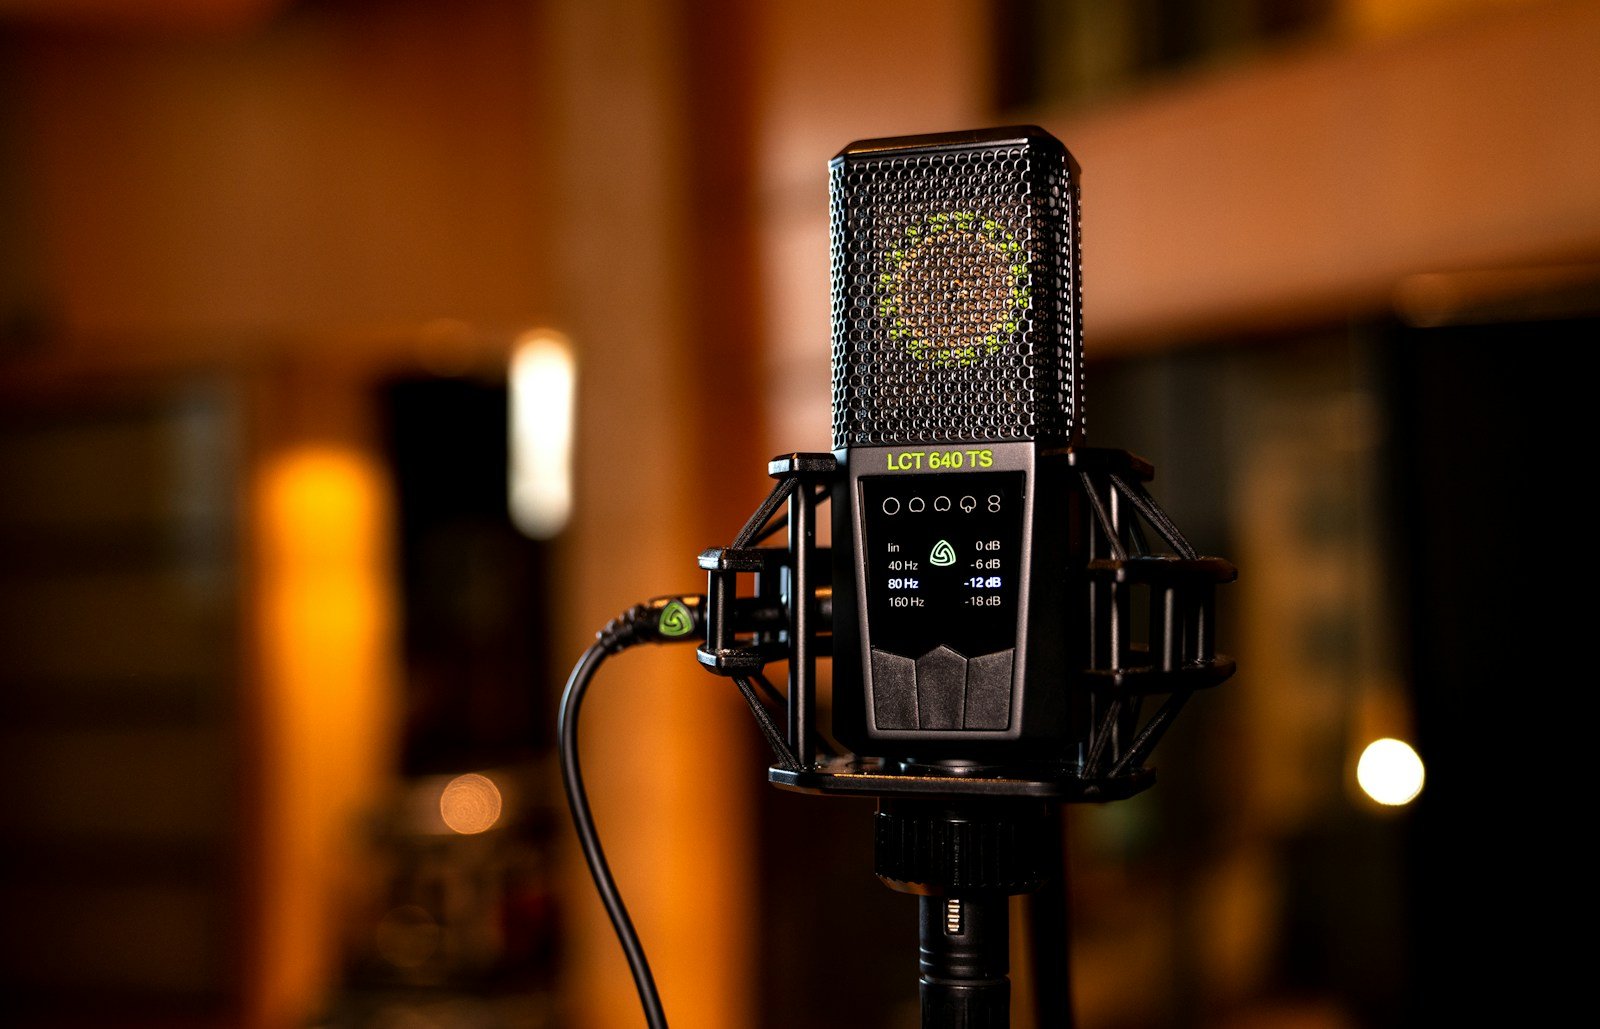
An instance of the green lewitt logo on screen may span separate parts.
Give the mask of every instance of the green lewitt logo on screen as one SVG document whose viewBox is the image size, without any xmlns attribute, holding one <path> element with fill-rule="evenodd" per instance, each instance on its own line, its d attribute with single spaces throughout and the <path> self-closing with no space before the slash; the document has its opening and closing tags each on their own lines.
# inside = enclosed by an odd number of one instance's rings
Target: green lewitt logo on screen
<svg viewBox="0 0 1600 1029">
<path fill-rule="evenodd" d="M 693 631 L 693 620 L 691 614 L 681 601 L 673 599 L 664 607 L 658 624 L 660 634 L 665 637 L 677 638 L 687 635 Z"/>
<path fill-rule="evenodd" d="M 933 547 L 929 560 L 932 565 L 940 567 L 945 567 L 955 564 L 958 559 L 954 549 L 948 541 L 940 539 Z"/>
</svg>

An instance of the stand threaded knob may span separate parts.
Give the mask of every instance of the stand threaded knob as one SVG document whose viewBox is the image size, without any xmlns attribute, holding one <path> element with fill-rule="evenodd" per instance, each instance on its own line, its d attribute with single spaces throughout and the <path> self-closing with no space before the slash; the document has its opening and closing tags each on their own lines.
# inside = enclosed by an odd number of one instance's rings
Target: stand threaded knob
<svg viewBox="0 0 1600 1029">
<path fill-rule="evenodd" d="M 890 803 L 885 801 L 875 818 L 875 872 L 888 886 L 902 892 L 925 895 L 978 891 L 1017 895 L 1034 891 L 1053 873 L 1044 864 L 1053 850 L 1045 834 L 1054 831 L 1054 821 L 1046 817 L 1043 805 L 993 805 L 958 811 L 943 805 L 922 803 Z"/>
</svg>

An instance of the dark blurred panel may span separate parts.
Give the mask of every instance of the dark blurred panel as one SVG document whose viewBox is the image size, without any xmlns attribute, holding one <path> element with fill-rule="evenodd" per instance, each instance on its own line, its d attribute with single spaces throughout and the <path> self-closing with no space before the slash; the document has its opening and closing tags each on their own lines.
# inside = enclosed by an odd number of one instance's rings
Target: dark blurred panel
<svg viewBox="0 0 1600 1029">
<path fill-rule="evenodd" d="M 114 1023 L 129 1003 L 149 1017 L 219 1016 L 235 1003 L 242 947 L 237 874 L 243 817 L 234 804 L 240 776 L 237 754 L 238 619 L 234 453 L 239 418 L 233 393 L 220 383 L 196 382 L 94 397 L 11 399 L 0 419 L 0 776 L 7 787 L 0 908 L 8 929 L 0 937 L 0 981 L 9 1000 L 33 1017 Z"/>
<path fill-rule="evenodd" d="M 348 900 L 341 950 L 343 972 L 318 1024 L 346 1029 L 416 1024 L 535 1029 L 555 1024 L 553 985 L 559 966 L 559 910 L 551 854 L 552 812 L 547 808 L 549 712 L 554 707 L 547 624 L 552 603 L 546 547 L 516 531 L 507 510 L 507 391 L 503 383 L 464 378 L 417 378 L 390 382 L 381 389 L 389 460 L 395 487 L 401 620 L 401 781 L 365 821 L 370 874 Z"/>
<path fill-rule="evenodd" d="M 1566 319 L 1407 329 L 1387 322 L 1106 362 L 1090 370 L 1089 420 L 1094 444 L 1128 446 L 1156 463 L 1155 491 L 1202 549 L 1235 557 L 1241 577 L 1221 616 L 1221 649 L 1241 657 L 1238 680 L 1191 706 L 1157 754 L 1158 788 L 1128 803 L 1073 812 L 1076 972 L 1084 1026 L 1256 1024 L 1396 1025 L 1536 1002 L 1509 971 L 1527 959 L 1524 907 L 1537 892 L 1541 823 L 1506 774 L 1540 762 L 1540 736 L 1507 721 L 1507 688 L 1532 672 L 1528 658 L 1550 634 L 1519 544 L 1533 540 L 1547 452 L 1567 439 L 1551 425 L 1569 409 L 1551 371 L 1595 336 L 1594 320 Z M 1381 808 L 1355 786 L 1355 761 L 1369 741 L 1391 735 L 1413 742 L 1426 764 L 1427 781 L 1414 804 Z"/>
<path fill-rule="evenodd" d="M 410 778 L 373 817 L 367 847 L 373 873 L 347 898 L 350 917 L 344 928 L 343 976 L 318 1024 L 326 1029 L 385 1029 L 398 1025 L 443 1025 L 491 1029 L 546 1029 L 558 1024 L 553 986 L 559 967 L 559 908 L 550 853 L 551 816 L 542 804 L 540 779 L 526 768 L 500 768 L 481 773 Z"/>
<path fill-rule="evenodd" d="M 1105 3 L 1094 0 L 1005 0 L 995 6 L 997 107 L 1002 110 L 1078 105 L 1137 87 L 1185 69 L 1235 59 L 1268 45 L 1332 29 L 1339 7 L 1333 0 L 1135 0 L 1123 3 Z"/>
<path fill-rule="evenodd" d="M 761 1029 L 798 1029 L 818 1025 L 904 1029 L 920 1024 L 917 1002 L 917 905 L 914 897 L 891 892 L 873 875 L 873 830 L 875 805 L 871 801 L 807 796 L 769 789 L 759 803 L 762 884 L 763 966 L 760 1001 Z"/>
<path fill-rule="evenodd" d="M 1126 446 L 1155 462 L 1154 491 L 1202 551 L 1229 555 L 1241 569 L 1239 583 L 1219 598 L 1220 649 L 1240 658 L 1238 678 L 1192 704 L 1155 755 L 1157 788 L 1127 803 L 1072 812 L 1076 970 L 1084 1026 L 1315 1025 L 1398 1025 L 1405 1009 L 1411 925 L 1404 909 L 1406 833 L 1415 809 L 1382 810 L 1358 792 L 1353 770 L 1364 745 L 1381 735 L 1415 739 L 1395 622 L 1405 615 L 1393 586 L 1394 504 L 1387 472 L 1393 447 L 1378 330 L 1293 333 L 1243 346 L 1207 346 L 1097 365 L 1090 373 L 1089 436 L 1096 445 Z"/>
<path fill-rule="evenodd" d="M 1546 551 L 1541 530 L 1552 512 L 1563 511 L 1562 497 L 1545 489 L 1571 480 L 1573 468 L 1555 469 L 1556 455 L 1583 454 L 1574 425 L 1583 412 L 1578 379 L 1568 371 L 1600 334 L 1600 318 L 1397 329 L 1390 350 L 1398 447 L 1395 479 L 1402 499 L 1400 564 L 1409 602 L 1405 620 L 1409 669 L 1429 778 L 1412 827 L 1407 906 L 1416 925 L 1416 1014 L 1470 1016 L 1487 1008 L 1539 1010 L 1565 991 L 1561 985 L 1530 992 L 1519 970 L 1554 960 L 1552 948 L 1537 943 L 1539 913 L 1563 902 L 1570 887 L 1556 813 L 1561 747 L 1573 730 L 1518 714 L 1529 693 L 1557 694 L 1573 682 L 1578 651 L 1564 651 L 1564 603 L 1546 603 L 1571 588 L 1560 573 L 1532 588 Z"/>
<path fill-rule="evenodd" d="M 551 593 L 547 570 L 547 547 L 518 533 L 507 509 L 507 391 L 503 384 L 461 379 L 420 379 L 395 383 L 386 392 L 391 458 L 398 498 L 405 687 L 402 771 L 408 775 L 452 771 L 529 759 L 550 737 L 549 713 L 555 705 L 549 685 L 556 673 L 548 650 L 550 609 L 561 598 Z"/>
</svg>

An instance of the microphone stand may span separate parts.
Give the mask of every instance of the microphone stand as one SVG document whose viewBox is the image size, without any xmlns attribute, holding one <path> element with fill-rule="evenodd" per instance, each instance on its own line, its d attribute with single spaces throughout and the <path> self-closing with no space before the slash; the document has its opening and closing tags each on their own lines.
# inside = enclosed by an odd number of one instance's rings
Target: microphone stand
<svg viewBox="0 0 1600 1029">
<path fill-rule="evenodd" d="M 1091 644 L 1077 683 L 1089 702 L 1088 736 L 1064 743 L 1059 764 L 985 765 L 953 761 L 920 763 L 836 753 L 818 757 L 815 697 L 816 658 L 832 655 L 830 559 L 815 542 L 816 506 L 829 495 L 838 471 L 832 454 L 792 453 L 768 463 L 776 486 L 729 547 L 707 549 L 698 560 L 707 573 L 706 642 L 696 653 L 707 670 L 735 679 L 777 758 L 767 778 L 781 789 L 827 796 L 873 796 L 879 801 L 874 828 L 875 873 L 891 889 L 918 896 L 920 987 L 923 1029 L 1003 1029 L 1010 1024 L 1009 897 L 1028 895 L 1037 1025 L 1071 1026 L 1061 806 L 1122 800 L 1153 786 L 1155 775 L 1143 762 L 1190 696 L 1231 676 L 1235 662 L 1214 652 L 1214 589 L 1236 577 L 1231 563 L 1198 555 L 1141 484 L 1154 476 L 1150 465 L 1124 451 L 1080 448 L 1067 455 L 1079 478 L 1082 517 L 1081 576 Z M 786 732 L 781 733 L 753 690 L 767 663 L 787 659 Z M 1135 585 L 1149 589 L 1149 624 L 1144 645 L 1131 642 L 1132 594 Z M 1171 553 L 1151 553 L 1145 525 L 1167 545 Z M 1144 699 L 1165 695 L 1155 712 L 1141 721 Z M 784 528 L 788 539 L 782 548 L 758 545 Z M 740 595 L 739 576 L 752 577 L 752 594 Z"/>
</svg>

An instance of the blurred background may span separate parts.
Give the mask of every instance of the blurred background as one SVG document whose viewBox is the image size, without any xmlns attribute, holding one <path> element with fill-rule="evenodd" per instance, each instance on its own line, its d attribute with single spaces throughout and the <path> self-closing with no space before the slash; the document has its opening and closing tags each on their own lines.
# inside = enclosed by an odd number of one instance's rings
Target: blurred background
<svg viewBox="0 0 1600 1029">
<path fill-rule="evenodd" d="M 1089 440 L 1153 459 L 1156 494 L 1200 547 L 1240 565 L 1221 622 L 1239 677 L 1191 707 L 1154 758 L 1162 783 L 1133 802 L 1069 813 L 1074 986 L 1084 1029 L 1150 1026 L 1348 1027 L 1428 1024 L 1510 1002 L 1527 1022 L 1540 1001 L 1508 967 L 1531 946 L 1515 928 L 1541 827 L 1515 805 L 1516 714 L 1496 699 L 1537 626 L 1507 559 L 1531 538 L 1523 505 L 1556 358 L 1594 340 L 1600 309 L 1600 5 L 1546 0 L 839 0 L 762 4 L 725 0 L 0 0 L 0 986 L 17 1025 L 607 1028 L 640 1023 L 630 981 L 572 840 L 550 751 L 558 686 L 594 629 L 638 598 L 701 586 L 694 555 L 730 538 L 765 490 L 769 455 L 830 444 L 826 159 L 852 139 L 1032 120 L 1062 137 L 1083 165 Z M 585 751 L 598 822 L 675 1024 L 694 1027 L 915 1026 L 915 906 L 871 878 L 869 804 L 783 795 L 764 785 L 765 754 L 736 694 L 678 649 L 633 652 L 605 668 L 587 709 Z M 1420 754 L 1426 782 L 1386 772 L 1368 744 L 1393 737 Z"/>
</svg>

